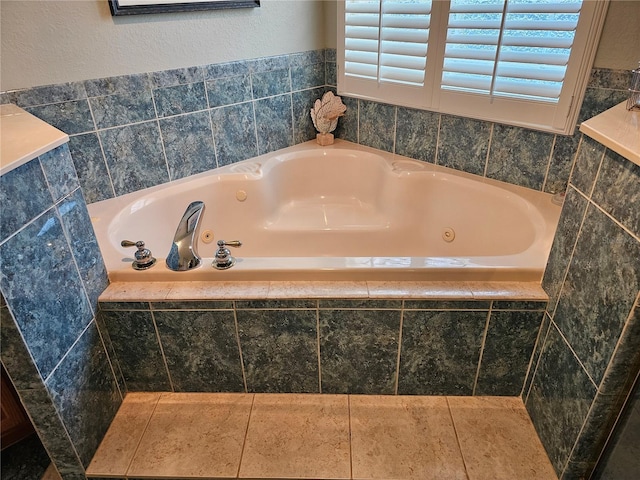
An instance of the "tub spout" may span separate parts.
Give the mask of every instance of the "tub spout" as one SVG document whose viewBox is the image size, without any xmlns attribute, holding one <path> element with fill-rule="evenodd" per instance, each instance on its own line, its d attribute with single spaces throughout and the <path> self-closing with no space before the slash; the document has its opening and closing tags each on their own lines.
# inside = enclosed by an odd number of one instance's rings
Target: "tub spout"
<svg viewBox="0 0 640 480">
<path fill-rule="evenodd" d="M 171 249 L 167 256 L 166 263 L 168 268 L 175 271 L 185 271 L 193 269 L 200 265 L 201 260 L 196 251 L 196 232 L 200 218 L 204 209 L 204 204 L 201 200 L 191 203 L 187 208 L 180 221 L 176 231 Z"/>
</svg>

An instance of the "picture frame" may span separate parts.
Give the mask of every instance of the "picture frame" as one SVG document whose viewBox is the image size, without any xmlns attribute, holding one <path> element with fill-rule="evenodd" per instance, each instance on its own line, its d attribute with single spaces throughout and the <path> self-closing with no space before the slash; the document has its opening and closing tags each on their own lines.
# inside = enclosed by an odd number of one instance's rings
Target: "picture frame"
<svg viewBox="0 0 640 480">
<path fill-rule="evenodd" d="M 108 0 L 112 16 L 117 16 L 179 12 L 208 10 L 219 9 L 251 8 L 260 7 L 260 0 Z"/>
</svg>

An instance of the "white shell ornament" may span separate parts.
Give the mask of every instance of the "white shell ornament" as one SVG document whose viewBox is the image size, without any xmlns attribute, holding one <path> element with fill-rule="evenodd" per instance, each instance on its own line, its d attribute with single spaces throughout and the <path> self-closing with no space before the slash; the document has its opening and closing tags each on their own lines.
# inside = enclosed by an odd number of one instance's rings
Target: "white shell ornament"
<svg viewBox="0 0 640 480">
<path fill-rule="evenodd" d="M 322 145 L 333 144 L 333 135 L 329 133 L 336 129 L 339 117 L 345 115 L 346 107 L 342 102 L 341 97 L 335 95 L 329 91 L 323 95 L 322 99 L 316 100 L 313 107 L 310 112 L 313 123 L 316 129 L 319 133 L 316 140 Z"/>
</svg>

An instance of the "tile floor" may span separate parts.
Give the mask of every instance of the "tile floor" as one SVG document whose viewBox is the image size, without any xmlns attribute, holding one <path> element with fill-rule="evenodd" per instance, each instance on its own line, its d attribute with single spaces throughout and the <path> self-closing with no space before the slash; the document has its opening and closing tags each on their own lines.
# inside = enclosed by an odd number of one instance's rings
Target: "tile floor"
<svg viewBox="0 0 640 480">
<path fill-rule="evenodd" d="M 502 397 L 453 397 L 267 394 L 150 393 L 129 393 L 87 471 L 88 477 L 147 478 L 216 478 L 323 479 L 544 480 L 557 478 L 532 425 L 520 398 Z"/>
</svg>

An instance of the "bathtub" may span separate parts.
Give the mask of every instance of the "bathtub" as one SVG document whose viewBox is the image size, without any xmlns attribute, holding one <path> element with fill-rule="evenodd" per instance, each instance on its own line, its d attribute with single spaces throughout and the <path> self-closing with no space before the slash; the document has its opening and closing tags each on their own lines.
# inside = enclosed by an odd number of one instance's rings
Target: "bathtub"
<svg viewBox="0 0 640 480">
<path fill-rule="evenodd" d="M 551 195 L 338 140 L 332 146 L 323 146 L 311 141 L 183 179 L 89 205 L 89 212 L 111 281 L 334 280 L 541 281 L 560 212 Z M 187 206 L 198 199 L 206 204 L 198 232 L 197 251 L 204 261 L 198 268 L 185 272 L 170 271 L 165 263 L 177 226 Z M 131 266 L 134 249 L 119 246 L 122 240 L 144 241 L 158 261 L 153 268 L 135 272 Z M 211 264 L 219 240 L 241 240 L 242 248 L 231 249 L 238 262 L 228 270 L 215 270 Z"/>
</svg>

